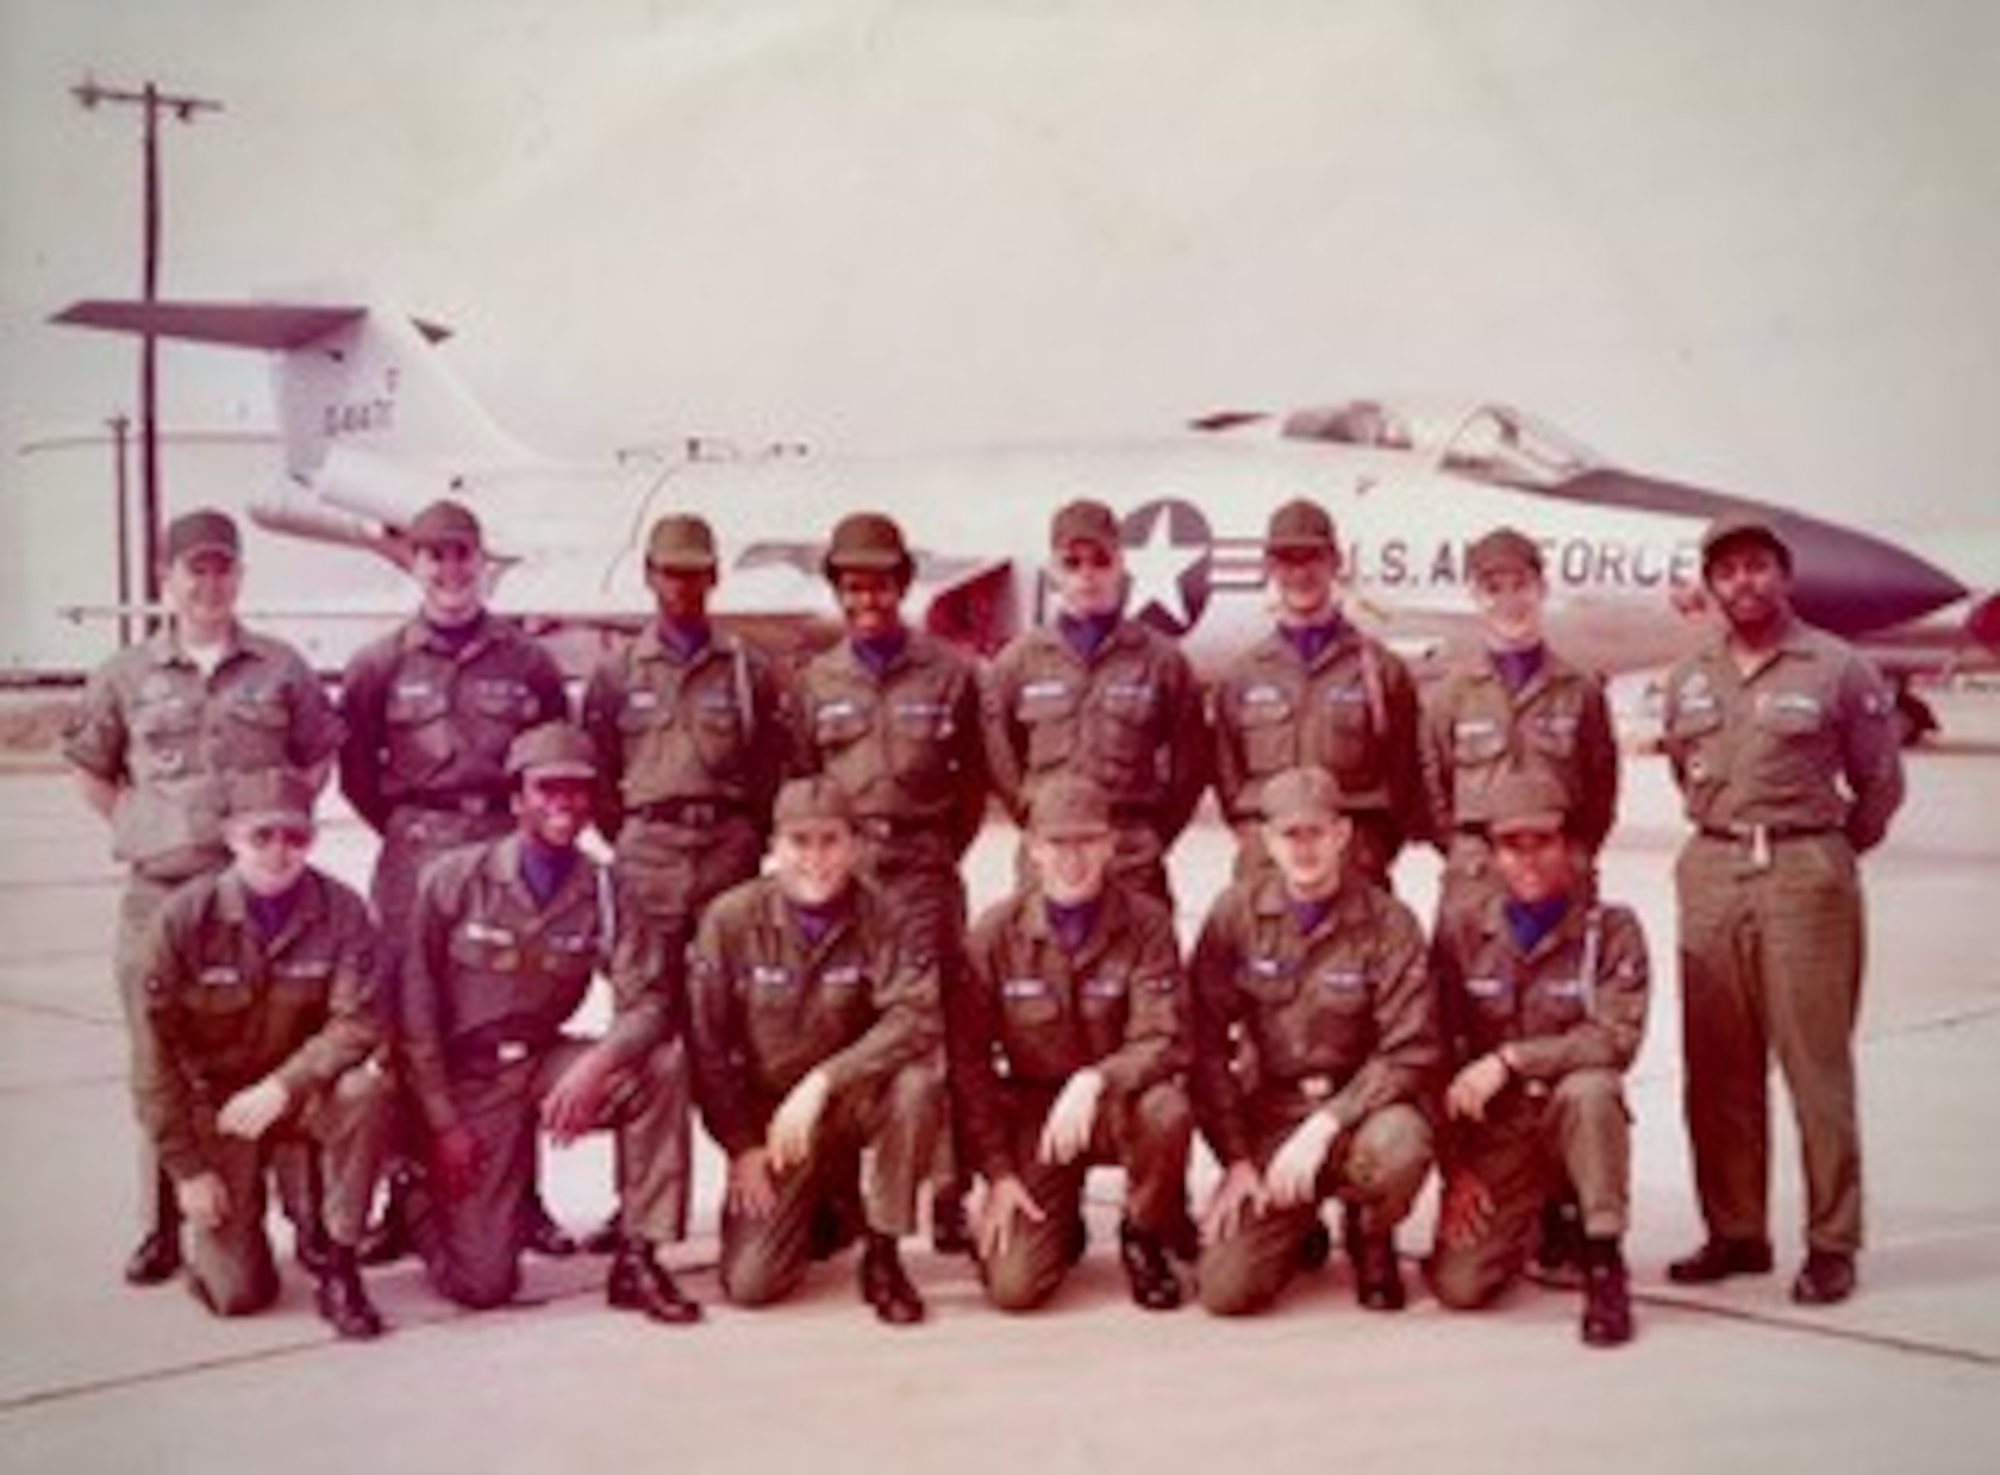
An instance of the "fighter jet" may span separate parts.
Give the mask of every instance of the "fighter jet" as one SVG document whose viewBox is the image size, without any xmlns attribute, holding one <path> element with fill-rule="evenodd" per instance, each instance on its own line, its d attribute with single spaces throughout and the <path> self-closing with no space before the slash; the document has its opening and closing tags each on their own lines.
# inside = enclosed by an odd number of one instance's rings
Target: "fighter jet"
<svg viewBox="0 0 2000 1475">
<path fill-rule="evenodd" d="M 1702 625 L 1697 546 L 1702 527 L 1721 511 L 1759 505 L 1796 550 L 1794 601 L 1806 619 L 1857 641 L 1969 604 L 1956 628 L 1967 651 L 1989 654 L 2000 640 L 2000 596 L 1976 601 L 1950 573 L 1878 537 L 1801 513 L 1628 471 L 1526 413 L 1498 404 L 1409 404 L 1362 398 L 1291 413 L 1213 411 L 1156 438 L 1087 445 L 1032 445 L 893 457 L 825 457 L 791 444 L 745 452 L 706 441 L 594 468 L 555 463 L 520 446 L 474 400 L 439 351 L 448 331 L 359 292 L 336 301 L 233 302 L 83 301 L 56 315 L 57 323 L 265 352 L 272 356 L 286 475 L 251 500 L 251 516 L 268 530 L 403 561 L 409 521 L 432 499 L 452 495 L 477 508 L 489 532 L 497 606 L 523 615 L 576 660 L 637 627 L 650 607 L 639 550 L 651 521 L 668 510 L 696 510 L 711 520 L 726 551 L 716 611 L 781 644 L 829 639 L 834 611 L 819 574 L 823 539 L 842 513 L 867 506 L 893 513 L 917 549 L 916 604 L 927 627 L 987 653 L 1044 612 L 1045 530 L 1056 505 L 1090 495 L 1120 514 L 1135 614 L 1183 641 L 1198 667 L 1216 664 L 1267 628 L 1260 536 L 1271 508 L 1295 496 L 1321 500 L 1340 526 L 1353 606 L 1361 621 L 1420 664 L 1474 627 L 1463 556 L 1473 539 L 1505 522 L 1541 541 L 1551 586 L 1549 636 L 1577 659 L 1607 673 L 1658 668 L 1685 648 Z"/>
</svg>

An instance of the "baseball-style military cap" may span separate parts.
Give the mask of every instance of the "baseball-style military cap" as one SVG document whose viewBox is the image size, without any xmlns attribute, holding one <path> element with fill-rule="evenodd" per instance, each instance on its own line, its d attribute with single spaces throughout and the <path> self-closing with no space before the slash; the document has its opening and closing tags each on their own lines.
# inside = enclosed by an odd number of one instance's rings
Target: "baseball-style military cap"
<svg viewBox="0 0 2000 1475">
<path fill-rule="evenodd" d="M 164 556 L 168 565 L 200 552 L 221 552 L 233 559 L 240 558 L 241 542 L 237 524 L 228 514 L 212 508 L 203 508 L 188 512 L 172 520 L 165 531 Z"/>
<path fill-rule="evenodd" d="M 1117 518 L 1108 505 L 1095 499 L 1079 499 L 1067 503 L 1054 514 L 1051 526 L 1051 548 L 1060 549 L 1071 542 L 1086 541 L 1116 552 L 1121 543 Z"/>
<path fill-rule="evenodd" d="M 823 775 L 792 779 L 781 787 L 774 805 L 774 828 L 781 830 L 789 826 L 816 821 L 835 821 L 853 827 L 854 813 L 850 798 L 837 782 Z"/>
<path fill-rule="evenodd" d="M 509 746 L 506 759 L 506 772 L 512 778 L 595 778 L 597 771 L 595 750 L 589 738 L 576 725 L 563 721 L 550 721 L 518 733 Z"/>
<path fill-rule="evenodd" d="M 1787 572 L 1792 568 L 1792 551 L 1768 516 L 1756 512 L 1743 511 L 1724 514 L 1713 521 L 1704 533 L 1700 544 L 1701 560 L 1704 573 L 1726 546 L 1742 542 L 1760 542 L 1772 549 Z"/>
<path fill-rule="evenodd" d="M 1109 799 L 1103 788 L 1093 780 L 1079 775 L 1058 774 L 1037 788 L 1030 807 L 1029 830 L 1038 837 L 1053 840 L 1091 838 L 1111 832 L 1111 809 Z"/>
<path fill-rule="evenodd" d="M 882 513 L 865 511 L 846 515 L 834 528 L 823 563 L 823 571 L 830 581 L 841 571 L 882 572 L 907 577 L 913 566 L 902 532 L 894 520 Z"/>
<path fill-rule="evenodd" d="M 691 514 L 668 514 L 658 519 L 649 532 L 646 555 L 649 566 L 671 572 L 711 572 L 717 567 L 716 546 L 712 530 L 704 518 Z"/>
<path fill-rule="evenodd" d="M 1380 809 L 1386 806 L 1386 795 L 1379 789 L 1348 791 L 1330 770 L 1314 766 L 1300 766 L 1279 772 L 1264 783 L 1259 795 L 1260 807 L 1267 823 L 1278 825 L 1304 817 L 1325 820 L 1360 811 Z"/>
<path fill-rule="evenodd" d="M 1536 575 L 1542 574 L 1544 565 L 1540 546 L 1532 539 L 1515 528 L 1504 526 L 1488 532 L 1472 544 L 1467 555 L 1467 569 L 1474 578 L 1514 567 Z"/>
<path fill-rule="evenodd" d="M 483 548 L 483 531 L 477 516 L 462 503 L 449 499 L 440 499 L 423 508 L 410 525 L 409 540 L 415 546 L 434 546 L 448 544 L 459 544 L 478 549 Z"/>
<path fill-rule="evenodd" d="M 1335 551 L 1338 546 L 1333 520 L 1323 507 L 1304 499 L 1294 499 L 1276 508 L 1269 518 L 1265 540 L 1266 550 L 1276 552 L 1302 552 Z"/>
<path fill-rule="evenodd" d="M 311 826 L 315 797 L 314 789 L 298 773 L 282 768 L 271 768 L 229 775 L 225 791 L 225 811 L 229 820 L 250 823 L 285 823 L 303 826 Z"/>
<path fill-rule="evenodd" d="M 1568 798 L 1561 784 L 1548 774 L 1534 771 L 1515 771 L 1504 774 L 1493 786 L 1488 797 L 1488 830 L 1495 836 L 1523 832 L 1561 832 L 1565 827 L 1568 808 Z"/>
</svg>

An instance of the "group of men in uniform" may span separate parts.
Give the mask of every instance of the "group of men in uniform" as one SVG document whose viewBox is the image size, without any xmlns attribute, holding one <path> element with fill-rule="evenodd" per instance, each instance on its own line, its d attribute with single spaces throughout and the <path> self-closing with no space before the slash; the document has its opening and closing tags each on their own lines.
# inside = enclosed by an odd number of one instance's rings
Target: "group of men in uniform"
<svg viewBox="0 0 2000 1475">
<path fill-rule="evenodd" d="M 1051 523 L 1052 617 L 981 666 L 902 616 L 915 564 L 892 519 L 856 512 L 834 527 L 823 564 L 846 634 L 792 674 L 708 619 L 720 561 L 704 520 L 664 516 L 645 546 L 654 618 L 588 679 L 576 723 L 549 655 L 485 604 L 485 548 L 471 510 L 437 502 L 408 531 L 420 613 L 353 659 L 335 711 L 298 655 L 235 622 L 240 550 L 229 518 L 197 511 L 167 532 L 168 627 L 97 672 L 67 754 L 131 868 L 117 951 L 153 1205 L 127 1278 L 153 1284 L 178 1270 L 186 1217 L 190 1284 L 220 1314 L 257 1310 L 279 1290 L 264 1221 L 265 1168 L 277 1172 L 324 1315 L 343 1337 L 381 1332 L 356 1267 L 414 1245 L 438 1291 L 472 1308 L 512 1298 L 524 1250 L 572 1251 L 535 1191 L 537 1137 L 615 1131 L 618 1210 L 592 1240 L 613 1253 L 606 1299 L 667 1324 L 701 1318 L 660 1255 L 687 1230 L 694 1111 L 727 1157 L 719 1275 L 733 1304 L 768 1305 L 857 1237 L 861 1296 L 887 1324 L 919 1322 L 926 1309 L 900 1258 L 928 1183 L 935 1244 L 972 1251 L 991 1302 L 1013 1312 L 1044 1304 L 1085 1251 L 1083 1180 L 1095 1164 L 1125 1170 L 1118 1253 L 1137 1305 L 1180 1306 L 1185 1263 L 1210 1312 L 1249 1314 L 1331 1255 L 1330 1197 L 1361 1305 L 1393 1311 L 1407 1300 L 1395 1235 L 1434 1165 L 1443 1183 L 1427 1282 L 1448 1307 L 1487 1305 L 1536 1257 L 1581 1271 L 1584 1341 L 1610 1347 L 1633 1335 L 1624 1259 L 1631 1142 L 1621 1079 L 1640 1047 L 1650 989 L 1646 943 L 1632 911 L 1598 896 L 1596 858 L 1615 818 L 1619 761 L 1602 684 L 1546 647 L 1540 547 L 1503 527 L 1467 553 L 1485 644 L 1424 693 L 1398 658 L 1343 615 L 1339 541 L 1323 508 L 1296 500 L 1272 514 L 1265 549 L 1276 627 L 1204 690 L 1176 645 L 1130 615 L 1119 522 L 1101 502 L 1073 501 Z M 1866 662 L 1790 612 L 1790 550 L 1768 521 L 1717 522 L 1701 545 L 1718 635 L 1669 676 L 1665 744 L 1695 828 L 1678 865 L 1689 1131 L 1707 1241 L 1668 1273 L 1686 1283 L 1769 1270 L 1766 1058 L 1775 1052 L 1797 1105 L 1806 1167 L 1808 1253 L 1792 1295 L 1819 1304 L 1851 1294 L 1862 1221 L 1852 1053 L 1861 955 L 1856 855 L 1880 839 L 1902 791 L 1891 703 Z M 1239 842 L 1235 875 L 1182 952 L 1165 858 L 1211 782 Z M 381 840 L 369 905 L 308 863 L 314 793 L 337 760 L 342 791 Z M 1015 890 L 972 919 L 960 868 L 994 795 L 1023 832 Z M 1429 933 L 1389 886 L 1398 853 L 1422 841 L 1445 859 Z M 1222 1172 L 1199 1217 L 1188 1205 L 1187 1164 L 1199 1130 Z M 610 1028 L 587 1038 L 573 1020 L 596 976 L 611 981 Z M 388 1214 L 368 1244 L 367 1208 L 386 1162 Z M 613 847 L 604 867 L 578 845 L 593 822 Z"/>
</svg>

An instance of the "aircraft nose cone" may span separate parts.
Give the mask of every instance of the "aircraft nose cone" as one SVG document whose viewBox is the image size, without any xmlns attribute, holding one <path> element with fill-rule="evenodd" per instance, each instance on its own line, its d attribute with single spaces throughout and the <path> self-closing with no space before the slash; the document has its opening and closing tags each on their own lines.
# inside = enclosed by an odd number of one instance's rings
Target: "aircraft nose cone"
<svg viewBox="0 0 2000 1475">
<path fill-rule="evenodd" d="M 1969 590 L 1953 576 L 1920 557 L 1874 536 L 1795 514 L 1774 519 L 1794 554 L 1793 605 L 1806 620 L 1846 637 L 1909 622 L 1967 596 Z"/>
</svg>

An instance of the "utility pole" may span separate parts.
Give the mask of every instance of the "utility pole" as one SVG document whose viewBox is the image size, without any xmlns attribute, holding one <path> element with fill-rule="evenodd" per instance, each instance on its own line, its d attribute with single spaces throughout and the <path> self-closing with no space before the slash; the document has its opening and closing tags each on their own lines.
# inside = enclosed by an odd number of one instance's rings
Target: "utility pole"
<svg viewBox="0 0 2000 1475">
<path fill-rule="evenodd" d="M 163 91 L 149 79 L 138 91 L 105 86 L 88 77 L 71 89 L 75 99 L 89 111 L 103 104 L 131 105 L 143 109 L 143 217 L 142 298 L 148 303 L 157 300 L 163 212 L 161 189 L 159 126 L 162 113 L 169 113 L 181 123 L 192 123 L 201 112 L 221 111 L 221 101 Z M 152 606 L 160 601 L 159 564 L 161 526 L 157 415 L 157 338 L 149 332 L 141 341 L 139 424 L 143 582 L 145 602 Z"/>
</svg>

